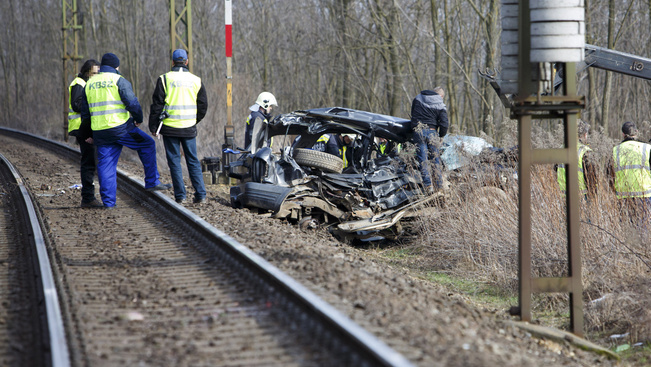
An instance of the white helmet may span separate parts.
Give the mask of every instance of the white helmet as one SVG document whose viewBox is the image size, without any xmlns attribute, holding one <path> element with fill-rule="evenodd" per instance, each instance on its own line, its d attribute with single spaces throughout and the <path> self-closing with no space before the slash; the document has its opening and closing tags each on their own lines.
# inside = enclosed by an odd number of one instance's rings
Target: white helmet
<svg viewBox="0 0 651 367">
<path fill-rule="evenodd" d="M 277 106 L 277 102 L 275 97 L 272 93 L 268 92 L 261 92 L 257 98 L 256 103 L 258 105 L 266 110 L 267 109 L 271 106 L 273 105 Z"/>
</svg>

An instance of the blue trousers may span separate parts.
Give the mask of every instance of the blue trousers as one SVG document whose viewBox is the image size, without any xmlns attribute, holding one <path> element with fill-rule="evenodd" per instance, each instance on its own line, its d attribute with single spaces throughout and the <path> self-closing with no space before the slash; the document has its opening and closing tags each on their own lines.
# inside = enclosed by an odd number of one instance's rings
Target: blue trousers
<svg viewBox="0 0 651 367">
<path fill-rule="evenodd" d="M 437 188 L 442 188 L 442 167 L 438 147 L 433 143 L 429 142 L 430 137 L 434 138 L 438 136 L 438 132 L 436 130 L 424 128 L 422 131 L 414 133 L 413 139 L 417 149 L 417 158 L 424 186 L 427 187 L 432 185 L 432 177 L 429 172 L 428 163 L 429 160 L 433 160 L 434 166 L 434 170 L 433 177 Z"/>
<path fill-rule="evenodd" d="M 148 135 L 138 128 L 135 128 L 123 136 L 116 143 L 97 145 L 97 172 L 100 185 L 100 193 L 103 204 L 107 207 L 112 207 L 116 205 L 117 178 L 117 165 L 123 146 L 137 151 L 144 168 L 145 178 L 145 188 L 150 188 L 160 184 L 159 178 L 160 176 L 157 167 L 155 141 Z"/>
<path fill-rule="evenodd" d="M 195 191 L 194 200 L 200 200 L 205 198 L 206 194 L 200 162 L 197 156 L 196 138 L 190 138 L 170 137 L 163 135 L 163 140 L 166 151 L 166 156 L 172 179 L 174 194 L 176 200 L 184 200 L 186 197 L 186 191 L 183 179 L 181 160 L 181 147 L 182 147 L 191 182 Z"/>
</svg>

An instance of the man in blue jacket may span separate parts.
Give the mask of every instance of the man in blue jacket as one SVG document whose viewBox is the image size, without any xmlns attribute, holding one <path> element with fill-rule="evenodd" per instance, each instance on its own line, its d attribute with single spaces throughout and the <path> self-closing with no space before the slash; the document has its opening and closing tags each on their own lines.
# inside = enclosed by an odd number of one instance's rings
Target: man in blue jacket
<svg viewBox="0 0 651 367">
<path fill-rule="evenodd" d="M 116 204 L 117 176 L 117 165 L 123 146 L 137 151 L 144 168 L 145 176 L 145 189 L 150 190 L 166 190 L 172 187 L 168 184 L 161 184 L 157 167 L 155 143 L 150 136 L 137 127 L 143 122 L 143 113 L 130 83 L 119 74 L 119 58 L 114 53 L 105 53 L 102 58 L 99 73 L 87 81 L 85 89 L 85 96 L 82 100 L 82 125 L 80 129 L 81 136 L 97 146 L 97 172 L 100 185 L 100 194 L 105 208 L 113 208 Z"/>
<path fill-rule="evenodd" d="M 424 187 L 427 193 L 432 193 L 441 189 L 443 184 L 442 179 L 442 170 L 440 158 L 436 140 L 444 137 L 447 133 L 449 124 L 447 113 L 447 109 L 443 101 L 445 94 L 443 88 L 437 87 L 432 90 L 424 90 L 413 100 L 411 110 L 411 123 L 414 131 L 413 138 L 415 144 L 417 148 L 417 157 Z M 434 164 L 434 169 L 433 176 L 435 181 L 433 185 L 429 171 L 427 159 L 432 159 Z"/>
</svg>

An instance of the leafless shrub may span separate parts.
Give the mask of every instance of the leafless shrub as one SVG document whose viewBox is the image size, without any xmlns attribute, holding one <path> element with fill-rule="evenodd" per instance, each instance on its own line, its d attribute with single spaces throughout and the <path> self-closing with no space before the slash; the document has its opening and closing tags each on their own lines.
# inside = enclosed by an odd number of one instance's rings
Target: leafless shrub
<svg viewBox="0 0 651 367">
<path fill-rule="evenodd" d="M 587 329 L 596 332 L 612 333 L 630 332 L 631 338 L 638 340 L 651 340 L 651 306 L 648 276 L 651 271 L 651 254 L 648 237 L 648 219 L 620 204 L 610 189 L 605 172 L 615 142 L 597 131 L 591 137 L 592 155 L 598 167 L 598 186 L 596 198 L 581 203 L 581 216 L 582 272 Z M 516 295 L 518 270 L 518 189 L 516 180 L 495 180 L 494 173 L 484 167 L 466 167 L 458 172 L 445 172 L 451 183 L 443 207 L 428 211 L 419 220 L 418 224 L 422 237 L 421 245 L 431 262 L 430 267 L 492 284 L 512 295 Z M 532 276 L 553 277 L 567 276 L 567 232 L 565 200 L 556 183 L 556 175 L 551 166 L 535 166 L 532 170 Z M 537 295 L 534 304 L 538 311 L 549 309 L 559 310 L 567 306 L 566 295 Z M 562 130 L 556 129 L 553 135 L 546 130 L 534 131 L 534 139 L 539 147 L 560 146 Z M 608 302 L 595 302 L 605 295 Z"/>
</svg>

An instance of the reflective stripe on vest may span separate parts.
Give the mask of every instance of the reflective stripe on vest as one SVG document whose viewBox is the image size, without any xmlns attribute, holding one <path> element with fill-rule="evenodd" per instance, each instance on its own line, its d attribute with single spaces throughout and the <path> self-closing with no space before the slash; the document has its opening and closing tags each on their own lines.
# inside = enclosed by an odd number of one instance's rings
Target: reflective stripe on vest
<svg viewBox="0 0 651 367">
<path fill-rule="evenodd" d="M 613 155 L 615 174 L 615 187 L 616 195 L 618 199 L 634 197 L 651 197 L 651 168 L 649 165 L 649 158 L 651 155 L 651 145 L 635 141 L 626 141 L 613 148 Z"/>
<path fill-rule="evenodd" d="M 317 143 L 321 142 L 323 143 L 327 143 L 329 141 L 330 137 L 330 135 L 328 134 L 324 134 L 318 138 Z"/>
<path fill-rule="evenodd" d="M 91 119 L 91 128 L 96 131 L 109 129 L 123 124 L 131 117 L 120 97 L 117 83 L 121 76 L 115 73 L 99 73 L 94 76 L 87 82 L 85 90 L 88 102 Z"/>
<path fill-rule="evenodd" d="M 80 113 L 76 112 L 72 109 L 72 105 L 71 94 L 72 89 L 75 85 L 79 85 L 83 87 L 86 85 L 86 81 L 79 77 L 75 77 L 69 86 L 69 100 L 68 123 L 68 132 L 74 131 L 79 129 L 81 125 L 81 117 Z"/>
<path fill-rule="evenodd" d="M 348 163 L 346 155 L 347 150 L 347 146 L 343 146 L 342 149 L 339 149 L 339 152 L 342 158 L 343 162 L 343 168 L 347 168 L 348 167 Z"/>
<path fill-rule="evenodd" d="M 593 151 L 589 147 L 583 144 L 579 143 L 577 148 L 578 152 L 578 176 L 579 190 L 581 194 L 585 195 L 587 192 L 587 186 L 585 180 L 585 176 L 583 164 L 583 158 L 586 152 Z M 566 192 L 566 172 L 564 164 L 559 164 L 557 171 L 557 179 L 561 190 L 564 195 Z"/>
<path fill-rule="evenodd" d="M 189 72 L 179 71 L 171 71 L 165 74 L 165 91 L 166 89 L 165 108 L 170 116 L 162 121 L 164 125 L 175 128 L 187 128 L 195 125 L 197 116 L 197 96 L 201 86 L 201 79 Z"/>
</svg>

